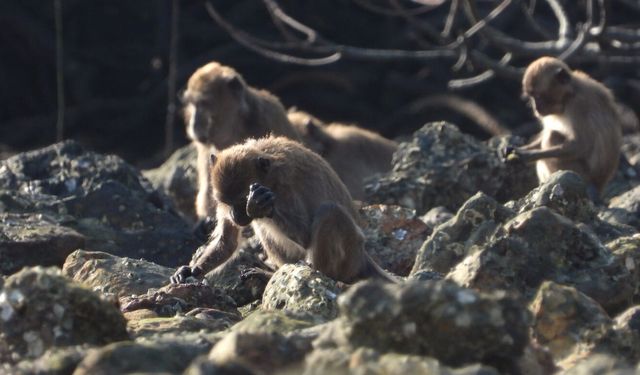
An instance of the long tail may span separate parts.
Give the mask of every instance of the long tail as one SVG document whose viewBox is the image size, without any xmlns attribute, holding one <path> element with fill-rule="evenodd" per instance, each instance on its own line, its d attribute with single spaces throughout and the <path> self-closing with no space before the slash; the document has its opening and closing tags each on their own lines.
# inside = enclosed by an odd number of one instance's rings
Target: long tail
<svg viewBox="0 0 640 375">
<path fill-rule="evenodd" d="M 370 256 L 365 250 L 365 263 L 362 274 L 363 278 L 374 278 L 383 281 L 393 283 L 399 283 L 399 279 L 395 276 L 381 268 Z"/>
</svg>

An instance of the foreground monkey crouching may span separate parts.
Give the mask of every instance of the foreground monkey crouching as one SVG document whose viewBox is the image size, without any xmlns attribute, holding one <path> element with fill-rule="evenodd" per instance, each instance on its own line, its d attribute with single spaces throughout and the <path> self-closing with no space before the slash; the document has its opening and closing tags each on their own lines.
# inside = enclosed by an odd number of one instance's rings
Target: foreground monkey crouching
<svg viewBox="0 0 640 375">
<path fill-rule="evenodd" d="M 222 372 L 264 374 L 278 373 L 471 374 L 525 373 L 544 374 L 560 369 L 589 374 L 600 368 L 634 371 L 640 358 L 640 337 L 635 323 L 638 319 L 640 223 L 636 194 L 638 182 L 617 174 L 603 194 L 609 206 L 594 206 L 589 199 L 585 182 L 576 173 L 560 172 L 536 189 L 535 170 L 502 163 L 499 154 L 507 140 L 482 143 L 460 133 L 452 124 L 432 123 L 417 131 L 395 156 L 394 171 L 369 182 L 369 203 L 380 203 L 360 210 L 366 243 L 375 240 L 379 247 L 366 247 L 384 254 L 402 253 L 383 267 L 409 273 L 407 280 L 395 285 L 362 280 L 345 291 L 336 281 L 305 264 L 285 264 L 268 281 L 245 270 L 263 265 L 255 239 L 240 246 L 234 258 L 206 276 L 207 284 L 168 284 L 166 280 L 194 247 L 164 247 L 162 259 L 140 242 L 136 248 L 137 231 L 152 230 L 126 217 L 150 215 L 178 220 L 161 197 L 153 198 L 138 175 L 119 161 L 95 154 L 61 152 L 66 162 L 58 162 L 56 147 L 0 162 L 0 199 L 4 224 L 0 247 L 4 276 L 0 282 L 0 351 L 3 373 L 108 373 L 161 372 L 183 374 Z M 84 236 L 84 244 L 67 241 L 69 247 L 85 246 L 83 250 L 67 249 L 47 265 L 65 265 L 61 274 L 51 269 L 29 268 L 15 274 L 15 265 L 35 266 L 34 250 L 62 248 L 58 239 Z M 117 207 L 96 207 L 93 197 L 98 193 L 129 202 L 125 217 Z M 31 231 L 21 224 L 40 217 L 45 223 L 70 230 Z M 78 318 L 91 324 L 69 327 L 68 319 L 75 310 L 92 313 Z M 104 323 L 113 328 L 123 323 L 114 312 L 126 318 L 126 333 L 115 329 L 104 335 Z M 60 176 L 73 176 L 79 183 L 75 189 Z M 408 270 L 406 253 L 417 259 Z M 57 290 L 42 300 L 47 285 Z M 386 204 L 399 204 L 416 210 L 396 209 Z M 102 172 L 92 167 L 110 160 Z M 34 330 L 32 321 L 47 322 Z M 56 164 L 55 174 L 42 173 Z M 103 317 L 101 322 L 89 320 L 90 316 Z M 174 257 L 174 263 L 155 263 Z M 121 312 L 112 309 L 118 299 Z M 531 186 L 523 187 L 525 174 Z"/>
</svg>

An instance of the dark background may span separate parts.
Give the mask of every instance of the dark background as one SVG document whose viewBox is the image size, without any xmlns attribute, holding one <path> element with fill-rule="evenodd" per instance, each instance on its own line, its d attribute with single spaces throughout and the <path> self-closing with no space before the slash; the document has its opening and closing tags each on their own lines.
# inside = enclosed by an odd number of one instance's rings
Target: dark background
<svg viewBox="0 0 640 375">
<path fill-rule="evenodd" d="M 62 0 L 65 110 L 64 138 L 73 138 L 98 151 L 118 154 L 139 167 L 158 165 L 164 158 L 172 4 L 172 0 Z M 406 106 L 421 97 L 446 92 L 449 79 L 473 76 L 479 72 L 478 67 L 467 63 L 456 73 L 450 68 L 456 61 L 446 60 L 419 61 L 406 59 L 386 60 L 348 58 L 330 65 L 310 67 L 282 63 L 265 58 L 238 44 L 210 18 L 202 1 L 180 1 L 176 86 L 181 90 L 189 76 L 197 67 L 213 60 L 232 66 L 242 74 L 250 85 L 270 90 L 280 97 L 286 107 L 295 106 L 313 113 L 324 120 L 354 122 L 390 137 L 408 134 L 429 120 L 446 119 L 453 121 L 466 131 L 481 137 L 488 136 L 471 121 L 449 110 L 435 109 L 412 111 Z M 5 155 L 53 143 L 56 138 L 56 58 L 54 2 L 38 0 L 0 1 L 0 153 Z M 420 29 L 403 18 L 372 11 L 351 0 L 287 0 L 279 3 L 292 16 L 319 31 L 326 39 L 349 45 L 382 49 L 421 49 Z M 517 79 L 500 78 L 454 92 L 482 105 L 507 126 L 515 128 L 532 120 L 531 112 L 520 98 L 520 85 Z M 258 37 L 273 40 L 281 38 L 261 0 L 216 0 L 211 3 L 232 24 Z M 640 70 L 637 64 L 613 64 L 584 61 L 572 65 L 582 68 L 614 89 L 621 100 L 636 110 L 640 108 Z M 536 40 L 514 4 L 490 24 L 522 39 Z M 615 1 L 609 16 L 616 23 L 637 28 L 640 12 Z M 422 21 L 441 29 L 449 8 L 446 4 L 420 16 Z M 557 27 L 548 9 L 540 5 L 537 14 L 540 24 L 554 31 Z M 182 121 L 176 113 L 173 149 L 186 143 Z M 578 25 L 583 14 L 578 1 L 563 1 L 572 20 Z M 480 37 L 472 45 L 499 60 L 500 52 Z M 536 56 L 515 56 L 512 65 L 525 67 Z M 491 10 L 499 2 L 477 1 L 480 11 Z M 470 25 L 460 20 L 456 25 L 462 30 Z M 408 7 L 416 7 L 415 3 L 404 1 Z M 369 1 L 382 7 L 386 2 Z"/>
</svg>

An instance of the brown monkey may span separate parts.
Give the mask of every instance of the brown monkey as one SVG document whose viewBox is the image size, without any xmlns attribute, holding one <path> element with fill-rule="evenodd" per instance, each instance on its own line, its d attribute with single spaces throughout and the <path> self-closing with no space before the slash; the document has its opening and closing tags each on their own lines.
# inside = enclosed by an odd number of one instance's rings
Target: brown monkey
<svg viewBox="0 0 640 375">
<path fill-rule="evenodd" d="M 218 266 L 228 259 L 237 247 L 237 235 L 239 228 L 250 224 L 258 237 L 270 261 L 277 267 L 283 264 L 304 260 L 331 278 L 348 283 L 367 277 L 378 277 L 392 282 L 393 278 L 377 266 L 364 250 L 364 237 L 357 223 L 358 215 L 348 190 L 324 159 L 298 143 L 283 137 L 269 137 L 258 139 L 251 139 L 242 144 L 233 146 L 212 157 L 211 177 L 213 194 L 217 204 L 217 224 L 210 242 L 202 253 L 194 258 L 189 266 L 181 266 L 170 280 L 175 283 L 184 282 L 188 276 L 197 276 Z"/>
<path fill-rule="evenodd" d="M 612 94 L 605 86 L 579 71 L 573 71 L 563 62 L 553 57 L 543 57 L 528 65 L 523 78 L 523 94 L 530 99 L 534 113 L 541 121 L 543 129 L 533 142 L 515 150 L 507 158 L 513 157 L 527 162 L 536 160 L 536 168 L 539 180 L 543 182 L 554 172 L 560 170 L 571 170 L 582 176 L 590 185 L 590 193 L 596 201 L 616 171 L 620 158 L 621 136 L 621 122 L 618 109 Z"/>
<path fill-rule="evenodd" d="M 312 150 L 325 158 L 346 185 L 354 199 L 364 200 L 364 179 L 375 174 L 389 171 L 392 167 L 391 162 L 393 154 L 397 148 L 397 143 L 368 130 L 355 126 L 336 123 L 326 124 L 306 112 L 294 110 L 288 113 L 289 119 L 299 133 L 303 143 Z"/>
<path fill-rule="evenodd" d="M 201 220 L 213 213 L 213 206 L 211 202 L 208 161 L 210 153 L 223 149 L 252 137 L 261 137 L 269 134 L 280 135 L 297 140 L 299 136 L 288 121 L 284 108 L 277 98 L 265 91 L 256 89 L 247 85 L 242 77 L 233 69 L 215 62 L 211 62 L 197 69 L 190 78 L 183 96 L 185 121 L 189 138 L 194 142 L 198 151 L 198 180 L 199 188 L 196 204 L 196 213 Z"/>
</svg>

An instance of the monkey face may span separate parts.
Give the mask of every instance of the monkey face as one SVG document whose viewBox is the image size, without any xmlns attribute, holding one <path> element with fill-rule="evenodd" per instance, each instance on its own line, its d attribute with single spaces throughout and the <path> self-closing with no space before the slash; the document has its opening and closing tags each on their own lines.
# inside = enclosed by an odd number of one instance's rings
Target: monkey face
<svg viewBox="0 0 640 375">
<path fill-rule="evenodd" d="M 545 57 L 534 61 L 526 70 L 523 80 L 523 95 L 529 99 L 535 114 L 539 117 L 555 114 L 560 114 L 564 112 L 566 102 L 572 92 L 571 79 L 572 73 L 564 63 L 554 58 Z"/>
<path fill-rule="evenodd" d="M 241 125 L 243 118 L 248 111 L 245 94 L 246 85 L 240 76 L 230 68 L 222 66 L 216 63 L 211 63 L 197 70 L 189 80 L 187 89 L 182 97 L 185 108 L 185 119 L 187 135 L 194 141 L 214 146 L 218 149 L 223 149 L 232 145 L 239 139 L 244 139 L 249 137 Z"/>
</svg>

